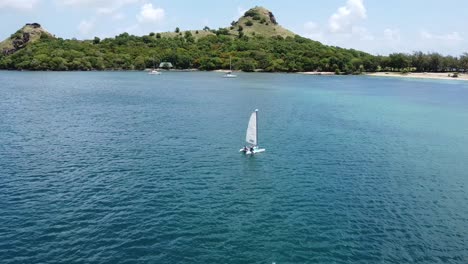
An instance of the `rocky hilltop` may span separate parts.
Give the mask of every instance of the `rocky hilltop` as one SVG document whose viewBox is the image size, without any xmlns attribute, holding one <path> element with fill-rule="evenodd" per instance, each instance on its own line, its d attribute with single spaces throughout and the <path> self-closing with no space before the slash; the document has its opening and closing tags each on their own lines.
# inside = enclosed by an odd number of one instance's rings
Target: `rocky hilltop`
<svg viewBox="0 0 468 264">
<path fill-rule="evenodd" d="M 189 32 L 196 39 L 197 39 L 211 35 L 225 35 L 237 38 L 245 36 L 250 37 L 258 36 L 267 37 L 280 37 L 284 38 L 288 37 L 294 37 L 296 34 L 279 25 L 276 18 L 272 12 L 264 7 L 257 6 L 246 11 L 237 21 L 232 21 L 230 26 L 217 29 L 210 29 L 206 27 L 204 29 L 175 32 L 169 32 L 159 33 L 163 37 L 170 37 L 184 36 L 185 32 Z"/>
<path fill-rule="evenodd" d="M 280 36 L 284 38 L 289 36 L 294 38 L 295 34 L 279 25 L 275 17 L 272 12 L 265 8 L 257 6 L 245 12 L 243 16 L 238 19 L 238 21 L 232 22 L 229 28 L 230 34 L 237 35 L 258 36 L 271 37 Z"/>
<path fill-rule="evenodd" d="M 38 40 L 42 37 L 42 38 L 46 37 L 47 38 L 54 36 L 41 27 L 41 25 L 37 23 L 28 23 L 20 29 L 5 40 L 0 43 L 0 50 L 4 55 L 8 55 L 14 53 L 19 50 L 23 48 L 28 44 Z"/>
</svg>

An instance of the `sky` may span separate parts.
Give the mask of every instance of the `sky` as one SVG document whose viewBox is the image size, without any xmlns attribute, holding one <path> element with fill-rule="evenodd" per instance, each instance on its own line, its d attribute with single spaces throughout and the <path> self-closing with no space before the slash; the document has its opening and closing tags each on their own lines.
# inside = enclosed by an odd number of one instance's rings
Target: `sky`
<svg viewBox="0 0 468 264">
<path fill-rule="evenodd" d="M 136 35 L 144 35 L 154 32 L 174 31 L 177 26 L 182 30 L 226 27 L 251 7 L 262 6 L 272 11 L 280 25 L 302 36 L 330 45 L 361 50 L 377 55 L 386 55 L 396 52 L 410 53 L 414 51 L 438 52 L 444 55 L 458 56 L 468 51 L 468 0 L 307 0 L 280 1 L 276 0 L 233 0 L 229 1 L 211 0 L 190 1 L 186 0 L 0 0 L 0 40 L 5 39 L 25 24 L 34 22 L 39 23 L 48 31 L 58 37 L 84 39 L 112 37 L 124 32 Z"/>
</svg>

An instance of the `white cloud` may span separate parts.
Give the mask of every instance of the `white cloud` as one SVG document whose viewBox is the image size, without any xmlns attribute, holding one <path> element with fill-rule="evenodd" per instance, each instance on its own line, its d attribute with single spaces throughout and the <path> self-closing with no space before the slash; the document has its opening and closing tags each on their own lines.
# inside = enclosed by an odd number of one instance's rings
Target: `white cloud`
<svg viewBox="0 0 468 264">
<path fill-rule="evenodd" d="M 391 41 L 400 41 L 401 39 L 400 31 L 397 29 L 385 29 L 384 32 L 384 40 Z"/>
<path fill-rule="evenodd" d="M 165 12 L 164 9 L 160 8 L 153 8 L 153 5 L 150 3 L 145 3 L 141 8 L 140 12 L 137 16 L 137 18 L 140 23 L 144 23 L 159 22 L 163 20 L 165 16 Z"/>
<path fill-rule="evenodd" d="M 111 15 L 116 13 L 123 7 L 127 5 L 133 4 L 143 1 L 141 0 L 56 0 L 57 3 L 65 6 L 74 7 L 95 9 L 98 15 Z"/>
<path fill-rule="evenodd" d="M 363 0 L 347 0 L 346 5 L 338 8 L 336 12 L 331 15 L 326 26 L 321 26 L 314 22 L 306 22 L 304 25 L 304 36 L 321 42 L 325 44 L 349 48 L 354 48 L 364 50 L 370 46 L 376 45 L 379 40 L 365 27 L 359 26 L 359 22 L 367 18 L 366 9 Z"/>
<path fill-rule="evenodd" d="M 419 36 L 415 36 L 415 43 L 412 45 L 417 46 L 413 49 L 422 51 L 431 52 L 436 51 L 445 54 L 455 54 L 459 55 L 460 51 L 466 50 L 466 42 L 464 38 L 460 33 L 456 32 L 451 32 L 442 34 L 438 34 L 423 30 L 424 31 L 420 31 Z"/>
<path fill-rule="evenodd" d="M 57 3 L 68 6 L 80 7 L 101 8 L 112 8 L 121 7 L 125 5 L 139 2 L 141 0 L 56 0 Z"/>
<path fill-rule="evenodd" d="M 439 34 L 433 34 L 426 31 L 421 31 L 420 35 L 421 37 L 422 38 L 428 40 L 436 40 L 448 42 L 460 42 L 464 40 L 462 36 L 457 32 L 452 32 L 447 34 L 443 34 L 437 35 Z"/>
<path fill-rule="evenodd" d="M 410 31 L 401 32 L 399 28 L 395 27 L 390 27 L 371 32 L 365 23 L 367 18 L 367 11 L 365 5 L 364 0 L 346 0 L 346 4 L 340 7 L 331 15 L 327 21 L 307 22 L 303 24 L 302 32 L 302 36 L 319 41 L 327 45 L 338 46 L 345 48 L 352 48 L 376 54 L 388 54 L 394 52 L 411 52 L 415 50 L 420 50 L 426 52 L 437 51 L 446 54 L 459 54 L 461 50 L 466 50 L 467 42 L 466 32 L 457 31 L 441 33 L 436 33 L 429 31 L 410 32 Z"/>
<path fill-rule="evenodd" d="M 348 0 L 345 6 L 340 7 L 329 19 L 329 28 L 330 32 L 335 33 L 348 33 L 352 31 L 352 29 L 356 22 L 366 18 L 366 9 L 364 6 L 363 0 Z"/>
<path fill-rule="evenodd" d="M 33 8 L 38 2 L 38 0 L 0 0 L 0 9 L 4 8 L 9 9 L 14 9 L 29 10 Z"/>
<path fill-rule="evenodd" d="M 82 20 L 78 26 L 78 30 L 81 35 L 86 36 L 93 31 L 93 30 L 95 26 L 95 22 L 92 18 L 91 20 Z"/>
<path fill-rule="evenodd" d="M 114 8 L 106 7 L 101 7 L 96 9 L 98 10 L 96 11 L 98 14 L 105 15 L 112 14 L 115 10 Z"/>
</svg>

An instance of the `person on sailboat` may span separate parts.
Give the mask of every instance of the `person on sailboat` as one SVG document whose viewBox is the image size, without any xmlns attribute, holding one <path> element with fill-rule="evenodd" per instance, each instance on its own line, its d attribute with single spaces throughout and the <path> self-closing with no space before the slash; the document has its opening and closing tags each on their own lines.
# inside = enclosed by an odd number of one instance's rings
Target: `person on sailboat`
<svg viewBox="0 0 468 264">
<path fill-rule="evenodd" d="M 253 153 L 254 151 L 254 146 L 250 146 L 250 152 Z"/>
<path fill-rule="evenodd" d="M 248 150 L 247 146 L 244 146 L 243 151 L 245 152 L 249 151 Z"/>
</svg>

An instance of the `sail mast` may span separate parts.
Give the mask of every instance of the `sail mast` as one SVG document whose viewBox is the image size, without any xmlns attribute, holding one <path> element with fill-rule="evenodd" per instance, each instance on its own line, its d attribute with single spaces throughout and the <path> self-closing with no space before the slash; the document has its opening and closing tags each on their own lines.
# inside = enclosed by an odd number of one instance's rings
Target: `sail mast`
<svg viewBox="0 0 468 264">
<path fill-rule="evenodd" d="M 257 146 L 259 145 L 258 142 L 258 109 L 255 109 L 256 117 L 256 140 Z"/>
</svg>

